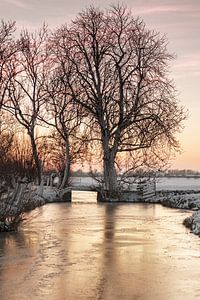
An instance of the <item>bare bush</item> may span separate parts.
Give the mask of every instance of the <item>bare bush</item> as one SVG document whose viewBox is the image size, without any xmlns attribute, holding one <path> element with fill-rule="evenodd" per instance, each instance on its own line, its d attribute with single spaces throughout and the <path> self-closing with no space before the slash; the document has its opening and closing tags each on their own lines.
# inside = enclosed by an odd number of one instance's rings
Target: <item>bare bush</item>
<svg viewBox="0 0 200 300">
<path fill-rule="evenodd" d="M 28 181 L 32 181 L 36 176 L 36 170 L 34 161 L 31 149 L 31 145 L 30 142 L 24 133 L 20 131 L 20 130 L 12 116 L 5 112 L 1 111 L 0 114 L 0 182 L 5 181 L 9 187 L 13 187 L 15 182 L 19 179 L 26 177 Z"/>
<path fill-rule="evenodd" d="M 0 191 L 0 232 L 5 231 L 13 231 L 17 230 L 21 222 L 26 219 L 26 212 L 27 212 L 37 207 L 42 204 L 43 204 L 43 200 L 35 196 L 34 192 L 32 192 L 28 183 L 24 183 L 20 182 L 22 183 L 18 183 L 14 189 L 5 189 Z"/>
</svg>

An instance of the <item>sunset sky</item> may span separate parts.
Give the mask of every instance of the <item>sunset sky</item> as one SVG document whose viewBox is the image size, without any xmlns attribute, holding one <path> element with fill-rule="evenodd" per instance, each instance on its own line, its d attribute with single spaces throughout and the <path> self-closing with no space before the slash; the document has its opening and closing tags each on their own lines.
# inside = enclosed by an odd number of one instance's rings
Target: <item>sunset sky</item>
<svg viewBox="0 0 200 300">
<path fill-rule="evenodd" d="M 177 57 L 173 62 L 171 68 L 171 76 L 174 80 L 179 94 L 179 98 L 181 102 L 189 111 L 189 115 L 188 119 L 185 123 L 185 128 L 179 136 L 182 148 L 182 152 L 172 163 L 172 168 L 188 168 L 200 170 L 200 0 L 148 0 L 124 0 L 123 3 L 127 5 L 132 11 L 134 15 L 142 17 L 148 26 L 148 27 L 167 35 L 169 42 L 169 50 L 176 53 Z M 73 18 L 83 9 L 91 4 L 100 7 L 107 7 L 111 4 L 116 4 L 120 1 L 110 0 L 93 1 L 85 0 L 75 0 L 71 1 L 67 0 L 0 0 L 0 18 L 6 20 L 13 20 L 17 21 L 17 26 L 20 28 L 24 27 L 33 30 L 41 26 L 44 21 L 48 24 L 50 28 L 55 28 L 63 23 L 68 22 Z"/>
</svg>

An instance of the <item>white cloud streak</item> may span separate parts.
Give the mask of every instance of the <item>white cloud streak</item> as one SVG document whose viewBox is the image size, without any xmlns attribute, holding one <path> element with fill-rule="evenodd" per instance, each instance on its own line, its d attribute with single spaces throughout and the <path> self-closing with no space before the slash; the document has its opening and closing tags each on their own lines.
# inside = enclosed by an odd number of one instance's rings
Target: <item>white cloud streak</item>
<svg viewBox="0 0 200 300">
<path fill-rule="evenodd" d="M 187 4 L 189 5 L 157 5 L 149 6 L 147 5 L 138 7 L 137 9 L 137 13 L 143 15 L 145 15 L 157 13 L 184 13 L 184 12 L 188 13 L 190 12 L 195 13 L 200 12 L 200 5 L 196 5 L 196 6 Z"/>
<path fill-rule="evenodd" d="M 30 7 L 22 0 L 3 0 L 3 2 L 7 4 L 14 5 L 14 6 L 19 8 L 26 9 Z"/>
</svg>

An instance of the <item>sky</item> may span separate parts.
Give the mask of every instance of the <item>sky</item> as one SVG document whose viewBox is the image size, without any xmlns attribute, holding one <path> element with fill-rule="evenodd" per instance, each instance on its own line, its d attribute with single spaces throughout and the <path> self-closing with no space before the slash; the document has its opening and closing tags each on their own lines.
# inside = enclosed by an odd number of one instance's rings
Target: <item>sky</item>
<svg viewBox="0 0 200 300">
<path fill-rule="evenodd" d="M 158 31 L 162 34 L 166 34 L 169 42 L 168 47 L 169 51 L 176 54 L 176 58 L 171 65 L 171 72 L 170 77 L 174 79 L 180 101 L 183 106 L 188 110 L 188 118 L 185 122 L 183 131 L 178 135 L 181 145 L 182 153 L 178 154 L 171 164 L 171 168 L 188 169 L 200 170 L 200 0 L 142 0 L 125 0 L 121 3 L 127 5 L 135 16 L 139 16 L 143 19 L 149 28 Z M 26 28 L 34 30 L 41 26 L 44 22 L 48 24 L 51 29 L 59 27 L 63 23 L 69 23 L 71 19 L 75 18 L 78 13 L 86 7 L 94 5 L 100 8 L 107 8 L 112 4 L 118 4 L 119 0 L 100 0 L 102 1 L 79 0 L 0 0 L 0 19 L 16 21 L 18 28 Z"/>
</svg>

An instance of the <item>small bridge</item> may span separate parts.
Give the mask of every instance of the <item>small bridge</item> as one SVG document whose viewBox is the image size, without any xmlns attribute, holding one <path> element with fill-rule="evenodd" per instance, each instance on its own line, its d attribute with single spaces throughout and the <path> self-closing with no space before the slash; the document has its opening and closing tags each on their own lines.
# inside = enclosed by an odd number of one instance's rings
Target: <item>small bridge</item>
<svg viewBox="0 0 200 300">
<path fill-rule="evenodd" d="M 69 186 L 61 191 L 60 193 L 60 197 L 61 197 L 63 201 L 76 202 L 95 202 L 98 201 L 93 199 L 97 199 L 97 192 L 95 188 L 94 187 L 86 186 Z M 84 198 L 83 199 L 83 200 L 80 199 Z"/>
<path fill-rule="evenodd" d="M 87 202 L 105 201 L 100 192 L 98 192 L 96 187 L 92 186 L 89 186 L 84 185 L 80 186 L 70 186 L 66 188 L 60 192 L 60 196 L 63 201 L 74 201 L 79 202 L 79 198 L 81 202 Z M 156 184 L 155 180 L 143 180 L 137 184 L 137 189 L 132 191 L 123 191 L 119 199 L 110 199 L 110 201 L 136 202 L 140 201 L 144 201 L 150 199 L 156 195 Z M 91 197 L 89 195 L 89 193 L 91 193 Z M 82 196 L 84 200 L 81 200 Z M 105 200 L 109 202 L 109 199 Z M 94 200 L 94 198 L 99 200 Z M 87 197 L 88 199 L 91 198 L 87 201 Z M 93 198 L 93 201 L 90 200 Z"/>
</svg>

